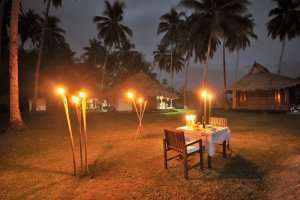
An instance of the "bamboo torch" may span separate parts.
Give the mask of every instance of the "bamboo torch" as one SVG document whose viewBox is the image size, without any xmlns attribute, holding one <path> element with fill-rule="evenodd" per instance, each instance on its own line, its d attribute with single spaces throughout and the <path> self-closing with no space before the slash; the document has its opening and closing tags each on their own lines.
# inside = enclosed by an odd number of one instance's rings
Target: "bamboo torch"
<svg viewBox="0 0 300 200">
<path fill-rule="evenodd" d="M 64 106 L 65 115 L 66 115 L 67 122 L 69 133 L 69 138 L 71 146 L 73 161 L 73 171 L 75 177 L 76 175 L 76 162 L 75 151 L 75 147 L 73 137 L 72 129 L 70 119 L 68 107 L 68 103 L 64 88 L 57 88 L 57 94 L 60 96 Z"/>
<path fill-rule="evenodd" d="M 88 160 L 87 143 L 87 130 L 86 113 L 86 96 L 87 96 L 85 92 L 80 92 L 79 95 L 81 99 L 81 104 L 83 120 L 83 124 L 84 138 L 85 155 L 85 171 L 86 175 L 87 175 L 89 171 L 88 166 Z"/>
<path fill-rule="evenodd" d="M 82 130 L 82 121 L 81 114 L 80 103 L 80 99 L 76 96 L 72 96 L 72 101 L 75 107 L 76 114 L 78 122 L 79 128 L 79 138 L 80 154 L 80 162 L 81 170 L 83 170 L 83 156 L 82 145 L 83 141 Z"/>
</svg>

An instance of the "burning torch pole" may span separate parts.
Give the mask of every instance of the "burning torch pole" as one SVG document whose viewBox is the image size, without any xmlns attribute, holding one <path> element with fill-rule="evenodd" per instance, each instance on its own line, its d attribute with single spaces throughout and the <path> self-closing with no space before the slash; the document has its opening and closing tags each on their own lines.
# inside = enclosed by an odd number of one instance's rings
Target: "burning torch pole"
<svg viewBox="0 0 300 200">
<path fill-rule="evenodd" d="M 79 95 L 81 99 L 81 104 L 83 120 L 84 139 L 85 153 L 85 168 L 86 166 L 85 171 L 86 175 L 87 175 L 89 171 L 88 166 L 88 160 L 87 143 L 87 130 L 86 113 L 86 96 L 87 96 L 85 92 L 80 92 Z"/>
<path fill-rule="evenodd" d="M 79 136 L 80 152 L 80 160 L 81 170 L 83 170 L 83 158 L 82 145 L 83 141 L 82 132 L 82 123 L 81 114 L 80 103 L 80 99 L 76 96 L 72 96 L 72 101 L 75 107 L 76 114 L 78 122 L 79 128 Z"/>
<path fill-rule="evenodd" d="M 69 134 L 69 138 L 71 146 L 73 161 L 73 171 L 75 177 L 76 175 L 76 165 L 75 148 L 74 143 L 72 130 L 70 120 L 69 112 L 68 107 L 68 103 L 67 98 L 65 94 L 65 89 L 63 88 L 58 88 L 57 90 L 57 94 L 60 96 L 63 103 L 66 117 L 68 126 Z"/>
</svg>

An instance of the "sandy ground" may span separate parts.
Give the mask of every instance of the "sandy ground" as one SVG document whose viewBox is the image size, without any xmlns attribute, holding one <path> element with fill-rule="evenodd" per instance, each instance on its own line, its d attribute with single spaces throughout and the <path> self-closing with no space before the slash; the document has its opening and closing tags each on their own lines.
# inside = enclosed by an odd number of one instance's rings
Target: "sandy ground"
<svg viewBox="0 0 300 200">
<path fill-rule="evenodd" d="M 89 160 L 90 176 L 72 177 L 72 165 L 66 127 L 63 115 L 44 114 L 26 117 L 26 121 L 30 129 L 24 133 L 14 133 L 8 132 L 0 135 L 0 199 L 163 199 L 217 199 L 300 199 L 299 194 L 300 184 L 299 171 L 300 159 L 298 155 L 300 148 L 300 117 L 281 114 L 266 114 L 222 112 L 215 112 L 215 116 L 227 116 L 232 133 L 232 143 L 233 153 L 230 158 L 224 159 L 218 154 L 213 160 L 213 169 L 201 171 L 196 169 L 191 171 L 190 175 L 191 179 L 187 182 L 183 177 L 183 172 L 181 164 L 177 162 L 172 162 L 168 170 L 163 170 L 162 147 L 162 132 L 164 128 L 174 128 L 184 124 L 184 118 L 182 114 L 170 114 L 166 115 L 151 113 L 146 113 L 144 137 L 136 140 L 134 136 L 136 125 L 135 116 L 131 114 L 110 113 L 89 115 Z"/>
</svg>

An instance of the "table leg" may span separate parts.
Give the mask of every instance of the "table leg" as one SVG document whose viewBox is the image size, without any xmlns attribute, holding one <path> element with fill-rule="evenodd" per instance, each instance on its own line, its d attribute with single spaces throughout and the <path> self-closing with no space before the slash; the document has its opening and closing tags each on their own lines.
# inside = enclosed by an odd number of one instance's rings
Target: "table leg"
<svg viewBox="0 0 300 200">
<path fill-rule="evenodd" d="M 227 158 L 227 146 L 226 141 L 223 141 L 223 145 L 222 143 L 223 149 L 223 158 Z"/>
<path fill-rule="evenodd" d="M 208 155 L 207 159 L 208 165 L 208 169 L 211 169 L 212 167 L 212 157 Z"/>
</svg>

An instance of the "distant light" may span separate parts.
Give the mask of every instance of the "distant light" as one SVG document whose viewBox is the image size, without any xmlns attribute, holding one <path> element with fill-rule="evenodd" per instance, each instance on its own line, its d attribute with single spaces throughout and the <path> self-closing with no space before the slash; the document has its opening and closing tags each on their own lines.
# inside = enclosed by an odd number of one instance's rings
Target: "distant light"
<svg viewBox="0 0 300 200">
<path fill-rule="evenodd" d="M 213 99 L 213 95 L 212 94 L 208 94 L 207 96 L 209 100 L 212 100 Z"/>
<path fill-rule="evenodd" d="M 61 96 L 64 96 L 65 94 L 66 93 L 64 88 L 60 87 L 58 89 L 57 87 L 56 93 Z"/>
<path fill-rule="evenodd" d="M 207 98 L 207 91 L 205 90 L 204 89 L 201 93 L 201 95 L 203 98 Z"/>
<path fill-rule="evenodd" d="M 133 92 L 129 91 L 127 93 L 127 97 L 132 100 L 134 97 L 135 96 Z"/>
<path fill-rule="evenodd" d="M 82 91 L 79 92 L 79 97 L 82 98 L 86 98 L 87 95 L 86 92 Z"/>
<path fill-rule="evenodd" d="M 78 105 L 80 101 L 79 97 L 77 96 L 72 96 L 71 99 L 72 97 L 72 102 L 76 105 Z"/>
<path fill-rule="evenodd" d="M 138 103 L 142 104 L 144 101 L 145 100 L 141 97 L 138 98 Z"/>
</svg>

